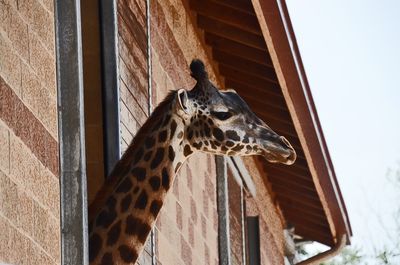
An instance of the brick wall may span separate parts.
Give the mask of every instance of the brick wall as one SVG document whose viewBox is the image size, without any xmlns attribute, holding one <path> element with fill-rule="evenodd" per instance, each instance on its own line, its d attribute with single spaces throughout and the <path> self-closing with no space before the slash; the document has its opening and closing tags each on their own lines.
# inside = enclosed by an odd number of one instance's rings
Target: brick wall
<svg viewBox="0 0 400 265">
<path fill-rule="evenodd" d="M 60 263 L 60 227 L 58 155 L 58 140 L 55 65 L 54 9 L 52 0 L 27 0 L 23 1 L 1 0 L 0 5 L 0 189 L 0 262 L 15 264 L 53 264 Z"/>
<path fill-rule="evenodd" d="M 148 117 L 149 109 L 148 76 L 147 33 L 146 10 L 146 1 L 140 0 L 117 0 L 118 39 L 118 58 L 119 74 L 120 96 L 120 120 L 121 148 L 122 154 L 126 149 L 138 130 L 144 123 Z M 152 242 L 149 240 L 146 245 L 145 249 L 137 263 L 143 265 L 151 264 L 152 259 L 151 254 Z"/>
<path fill-rule="evenodd" d="M 146 16 L 146 10 L 145 1 L 141 0 L 127 1 L 129 0 L 117 0 L 118 36 L 118 62 L 120 73 L 119 81 L 120 87 L 120 91 L 121 121 L 120 125 L 121 131 L 121 148 L 124 152 L 140 127 L 144 124 L 148 116 L 148 107 L 149 103 L 148 86 L 147 41 Z"/>
<path fill-rule="evenodd" d="M 212 156 L 198 154 L 194 156 L 182 169 L 165 204 L 157 223 L 155 248 L 158 262 L 168 264 L 217 264 L 217 218 L 216 205 L 215 170 Z M 152 102 L 153 106 L 160 102 L 170 90 L 176 89 L 181 87 L 192 88 L 194 83 L 189 74 L 188 65 L 193 58 L 199 57 L 207 62 L 206 55 L 191 23 L 181 2 L 152 1 L 151 16 L 152 60 L 153 75 L 152 86 Z M 136 1 L 118 0 L 118 28 L 121 110 L 121 146 L 124 151 L 137 131 L 147 118 L 149 109 L 147 50 L 146 10 L 145 1 Z M 146 252 L 139 262 L 149 264 L 151 251 L 149 242 L 146 247 Z M 180 21 L 176 20 L 181 14 Z M 189 42 L 185 36 L 189 36 Z"/>
<path fill-rule="evenodd" d="M 146 10 L 145 1 L 135 0 L 136 1 L 118 0 L 118 30 L 121 106 L 121 144 L 124 150 L 148 116 L 149 101 L 155 106 L 167 95 L 168 91 L 180 88 L 191 89 L 195 82 L 190 76 L 188 66 L 193 58 L 199 58 L 204 61 L 214 83 L 219 87 L 223 87 L 218 77 L 218 73 L 214 71 L 205 46 L 186 9 L 187 1 L 177 0 L 158 0 L 151 1 L 150 17 L 151 27 L 152 95 L 149 99 L 147 83 L 147 47 Z M 195 154 L 183 165 L 167 198 L 156 224 L 155 233 L 155 241 L 156 259 L 158 264 L 218 264 L 218 223 L 216 193 L 216 181 L 214 157 L 206 154 Z M 261 197 L 252 201 L 249 213 L 260 215 L 261 233 L 262 264 L 279 264 L 283 263 L 282 234 L 282 225 L 272 200 L 272 194 L 262 188 L 259 192 Z M 151 264 L 149 241 L 145 252 L 139 260 L 139 264 Z M 264 186 L 262 177 L 257 170 L 258 184 Z"/>
<path fill-rule="evenodd" d="M 156 225 L 156 258 L 162 264 L 218 264 L 218 240 L 217 236 L 218 222 L 216 203 L 216 182 L 214 156 L 197 153 L 191 157 L 181 169 L 175 181 L 172 193 L 168 195 L 162 211 Z M 215 76 L 205 51 L 182 1 L 152 1 L 150 14 L 151 22 L 152 65 L 153 83 L 153 104 L 159 103 L 170 90 L 181 88 L 191 89 L 195 82 L 190 76 L 188 66 L 193 58 L 201 58 L 206 64 L 212 78 L 215 82 Z"/>
<path fill-rule="evenodd" d="M 243 158 L 243 160 L 247 169 L 251 175 L 255 185 L 257 188 L 257 197 L 250 197 L 246 199 L 246 215 L 251 216 L 259 216 L 260 232 L 260 244 L 261 264 L 279 265 L 284 264 L 284 248 L 283 225 L 282 216 L 279 212 L 279 208 L 274 201 L 274 195 L 269 186 L 268 182 L 265 177 L 265 173 L 262 168 L 258 163 L 257 160 L 250 157 Z"/>
</svg>

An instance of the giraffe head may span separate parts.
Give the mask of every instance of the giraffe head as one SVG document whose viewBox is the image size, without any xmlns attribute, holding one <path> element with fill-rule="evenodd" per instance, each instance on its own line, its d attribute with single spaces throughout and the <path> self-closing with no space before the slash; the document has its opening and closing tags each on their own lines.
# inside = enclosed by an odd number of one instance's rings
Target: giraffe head
<svg viewBox="0 0 400 265">
<path fill-rule="evenodd" d="M 234 90 L 220 91 L 211 83 L 209 79 L 203 63 L 199 60 L 193 60 L 190 66 L 192 77 L 196 78 L 197 83 L 191 91 L 187 91 L 183 89 L 178 90 L 177 97 L 177 112 L 184 122 L 185 126 L 184 138 L 193 149 L 216 154 L 245 156 L 246 155 L 262 155 L 270 162 L 288 164 L 293 164 L 296 158 L 296 152 L 287 140 L 273 131 L 269 126 L 254 114 L 245 102 Z"/>
</svg>

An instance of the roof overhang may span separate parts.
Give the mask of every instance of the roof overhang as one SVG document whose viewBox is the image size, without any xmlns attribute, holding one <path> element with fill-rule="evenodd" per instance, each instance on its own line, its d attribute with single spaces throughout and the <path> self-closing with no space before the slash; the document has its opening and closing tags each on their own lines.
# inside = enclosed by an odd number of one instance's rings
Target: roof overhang
<svg viewBox="0 0 400 265">
<path fill-rule="evenodd" d="M 252 0 L 252 2 L 240 0 L 207 0 L 201 1 L 191 0 L 190 7 L 195 13 L 195 22 L 202 32 L 206 44 L 212 47 L 212 56 L 217 65 L 217 70 L 224 78 L 225 86 L 236 89 L 258 115 L 268 123 L 274 130 L 288 138 L 298 153 L 298 159 L 294 165 L 290 166 L 272 164 L 259 160 L 265 170 L 266 178 L 276 196 L 277 202 L 286 220 L 295 225 L 296 233 L 307 239 L 316 241 L 333 247 L 344 233 L 349 239 L 352 234 L 349 220 L 324 137 L 301 59 L 285 2 L 280 0 Z"/>
</svg>

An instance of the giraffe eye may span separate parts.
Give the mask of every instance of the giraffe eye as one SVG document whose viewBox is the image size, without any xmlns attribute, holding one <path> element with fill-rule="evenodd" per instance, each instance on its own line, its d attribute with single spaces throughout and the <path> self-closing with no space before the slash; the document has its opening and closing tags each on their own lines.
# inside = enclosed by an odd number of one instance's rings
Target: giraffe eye
<svg viewBox="0 0 400 265">
<path fill-rule="evenodd" d="M 233 115 L 229 112 L 217 112 L 211 111 L 211 115 L 215 117 L 220 120 L 226 120 L 228 119 Z"/>
</svg>

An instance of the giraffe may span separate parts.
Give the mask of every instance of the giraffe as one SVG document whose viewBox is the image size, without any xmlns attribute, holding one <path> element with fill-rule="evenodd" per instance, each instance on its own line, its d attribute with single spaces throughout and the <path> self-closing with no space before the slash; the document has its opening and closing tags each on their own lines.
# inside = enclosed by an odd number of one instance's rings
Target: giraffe
<svg viewBox="0 0 400 265">
<path fill-rule="evenodd" d="M 89 264 L 131 264 L 135 263 L 143 248 L 178 171 L 186 159 L 196 151 L 233 156 L 263 155 L 268 161 L 275 163 L 292 164 L 296 158 L 296 152 L 286 139 L 276 133 L 252 112 L 248 106 L 234 90 L 220 91 L 210 81 L 203 62 L 196 59 L 190 65 L 191 75 L 197 82 L 193 89 L 189 91 L 182 89 L 171 91 L 164 101 L 160 103 L 139 131 L 89 208 Z"/>
</svg>

